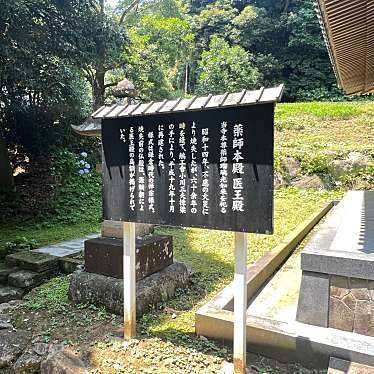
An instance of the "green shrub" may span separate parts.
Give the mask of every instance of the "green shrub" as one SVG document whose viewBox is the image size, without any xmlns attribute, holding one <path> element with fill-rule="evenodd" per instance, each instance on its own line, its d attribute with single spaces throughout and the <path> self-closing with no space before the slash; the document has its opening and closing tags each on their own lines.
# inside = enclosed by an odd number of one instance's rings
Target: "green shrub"
<svg viewBox="0 0 374 374">
<path fill-rule="evenodd" d="M 91 222 L 98 222 L 101 218 L 101 176 L 97 174 L 92 166 L 93 164 L 92 158 L 84 152 L 78 155 L 66 150 L 59 150 L 54 157 L 54 162 L 53 173 L 60 181 L 57 194 L 57 198 L 52 207 L 53 214 L 52 218 L 53 222 L 68 223 Z"/>
<path fill-rule="evenodd" d="M 61 276 L 52 279 L 46 283 L 35 289 L 27 295 L 26 295 L 24 299 L 25 301 L 24 306 L 29 309 L 37 311 L 42 309 L 47 310 L 58 312 L 65 312 L 69 303 L 68 296 L 69 282 L 69 278 L 66 276 Z"/>
<path fill-rule="evenodd" d="M 37 241 L 33 239 L 29 239 L 25 237 L 18 237 L 13 240 L 5 243 L 4 248 L 7 251 L 17 248 L 17 249 L 21 249 L 30 250 L 38 247 L 38 245 Z"/>
<path fill-rule="evenodd" d="M 374 165 L 369 165 L 371 166 L 343 175 L 340 179 L 340 181 L 344 187 L 350 188 L 358 186 L 363 189 L 364 184 L 366 189 L 374 189 Z"/>
<path fill-rule="evenodd" d="M 328 165 L 330 161 L 330 157 L 322 153 L 316 153 L 314 154 L 308 153 L 301 158 L 300 163 L 301 168 L 304 174 L 309 174 L 307 175 L 316 174 L 320 174 L 327 173 L 328 169 Z"/>
</svg>

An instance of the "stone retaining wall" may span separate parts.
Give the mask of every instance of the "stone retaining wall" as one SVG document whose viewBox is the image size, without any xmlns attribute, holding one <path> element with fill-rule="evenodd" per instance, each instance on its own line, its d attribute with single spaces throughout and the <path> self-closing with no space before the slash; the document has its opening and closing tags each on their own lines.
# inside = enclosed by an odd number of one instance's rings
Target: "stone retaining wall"
<svg viewBox="0 0 374 374">
<path fill-rule="evenodd" d="M 330 276 L 329 299 L 329 327 L 370 336 L 374 336 L 374 281 L 361 279 L 338 276 Z"/>
</svg>

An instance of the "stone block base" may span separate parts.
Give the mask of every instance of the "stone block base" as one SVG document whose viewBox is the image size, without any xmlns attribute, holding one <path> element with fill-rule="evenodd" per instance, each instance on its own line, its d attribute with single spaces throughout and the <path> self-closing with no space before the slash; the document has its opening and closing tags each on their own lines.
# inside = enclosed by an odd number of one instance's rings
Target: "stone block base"
<svg viewBox="0 0 374 374">
<path fill-rule="evenodd" d="M 304 323 L 347 331 L 374 337 L 374 281 L 370 280 L 303 271 L 297 314 L 297 320 Z"/>
<path fill-rule="evenodd" d="M 331 276 L 330 281 L 330 297 L 329 320 L 329 327 L 336 328 L 341 330 L 353 332 L 365 335 L 374 336 L 374 281 L 370 281 L 362 279 L 342 277 L 343 276 Z"/>
<path fill-rule="evenodd" d="M 365 365 L 359 363 L 348 361 L 333 357 L 331 357 L 329 363 L 328 374 L 374 374 L 374 367 Z"/>
<path fill-rule="evenodd" d="M 6 264 L 11 267 L 18 267 L 25 270 L 30 270 L 35 272 L 40 273 L 47 271 L 58 271 L 58 259 L 54 256 L 48 254 L 40 253 L 32 251 L 24 251 L 22 252 L 15 253 L 6 256 Z"/>
<path fill-rule="evenodd" d="M 121 315 L 123 312 L 123 280 L 98 274 L 86 272 L 77 272 L 72 274 L 69 291 L 69 297 L 75 303 L 87 303 L 105 307 L 110 312 Z M 167 300 L 174 295 L 176 289 L 187 285 L 192 272 L 190 268 L 185 264 L 176 262 L 162 270 L 147 277 L 137 282 L 136 291 L 136 298 L 137 316 L 141 315 L 159 303 Z"/>
<path fill-rule="evenodd" d="M 51 271 L 37 272 L 26 270 L 19 270 L 12 273 L 8 276 L 8 285 L 14 287 L 29 289 L 33 288 L 41 284 L 48 279 L 57 274 L 58 273 L 54 270 Z"/>
<path fill-rule="evenodd" d="M 99 237 L 85 241 L 85 269 L 87 272 L 105 275 L 111 277 L 123 279 L 123 239 L 103 237 Z M 173 263 L 173 248 L 171 236 L 164 236 L 152 235 L 136 239 L 136 279 L 141 280 L 147 276 L 163 269 Z"/>
<path fill-rule="evenodd" d="M 18 288 L 7 286 L 0 286 L 0 304 L 8 302 L 12 300 L 21 299 L 25 291 L 19 288 Z"/>
</svg>

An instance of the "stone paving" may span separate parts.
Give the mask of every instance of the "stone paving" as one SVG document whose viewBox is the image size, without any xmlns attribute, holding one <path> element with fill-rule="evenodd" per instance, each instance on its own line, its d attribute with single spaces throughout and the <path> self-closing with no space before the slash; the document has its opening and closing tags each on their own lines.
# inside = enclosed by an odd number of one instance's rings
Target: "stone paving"
<svg viewBox="0 0 374 374">
<path fill-rule="evenodd" d="M 6 266 L 0 270 L 0 303 L 22 298 L 25 293 L 52 277 L 60 271 L 67 273 L 73 272 L 80 264 L 82 260 L 70 258 L 82 252 L 84 248 L 84 242 L 89 239 L 96 238 L 99 234 L 95 233 L 80 239 L 61 242 L 54 245 L 47 246 L 28 251 L 24 251 L 12 253 L 6 256 L 5 261 Z"/>
<path fill-rule="evenodd" d="M 100 235 L 99 233 L 95 233 L 87 236 L 83 238 L 74 240 L 61 242 L 56 244 L 38 248 L 31 251 L 47 254 L 58 257 L 69 257 L 78 254 L 83 251 L 84 247 L 84 241 L 90 239 L 94 238 Z"/>
</svg>

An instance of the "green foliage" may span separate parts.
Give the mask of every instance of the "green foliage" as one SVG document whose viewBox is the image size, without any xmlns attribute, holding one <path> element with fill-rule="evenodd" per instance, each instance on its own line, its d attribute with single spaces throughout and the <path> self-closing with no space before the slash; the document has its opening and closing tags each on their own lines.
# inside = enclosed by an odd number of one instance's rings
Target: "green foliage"
<svg viewBox="0 0 374 374">
<path fill-rule="evenodd" d="M 89 162 L 89 158 L 82 157 L 65 150 L 58 151 L 54 159 L 53 173 L 61 180 L 56 200 L 51 208 L 53 215 L 51 219 L 55 222 L 64 223 L 97 222 L 101 219 L 101 177 L 94 171 Z M 90 166 L 89 172 L 80 174 L 84 169 L 85 162 Z"/>
<path fill-rule="evenodd" d="M 284 82 L 286 87 L 284 98 L 291 101 L 302 100 L 316 100 L 339 99 L 343 97 L 340 90 L 336 86 L 336 82 L 323 40 L 312 0 L 304 1 L 300 0 L 282 1 L 257 0 L 252 2 L 217 0 L 213 2 L 197 1 L 191 1 L 192 26 L 196 37 L 196 45 L 195 56 L 199 56 L 207 50 L 211 39 L 216 34 L 233 45 L 238 45 L 250 53 L 261 78 L 260 83 L 264 85 L 272 85 Z M 198 70 L 193 78 L 198 81 Z M 222 92 L 224 88 L 224 82 L 221 87 Z"/>
<path fill-rule="evenodd" d="M 201 12 L 192 18 L 192 28 L 196 37 L 196 43 L 197 53 L 200 54 L 202 50 L 206 50 L 209 46 L 212 35 L 218 35 L 224 38 L 229 34 L 232 29 L 231 23 L 236 16 L 238 12 L 228 1 L 217 1 L 208 4 L 206 7 L 202 8 Z"/>
<path fill-rule="evenodd" d="M 35 239 L 31 239 L 24 237 L 17 237 L 13 240 L 5 243 L 4 247 L 5 251 L 9 251 L 13 249 L 19 249 L 30 250 L 38 247 L 38 243 Z"/>
<path fill-rule="evenodd" d="M 15 191 L 14 191 L 7 189 L 1 189 L 0 192 L 0 201 L 1 213 L 2 217 L 0 217 L 0 221 L 6 217 L 9 217 L 19 205 L 21 201 L 20 198 L 19 194 Z"/>
<path fill-rule="evenodd" d="M 0 259 L 6 255 L 6 248 L 5 246 L 8 241 L 13 242 L 18 237 L 32 238 L 40 246 L 49 244 L 78 238 L 95 232 L 99 232 L 100 224 L 94 219 L 90 222 L 88 217 L 86 222 L 74 223 L 62 223 L 51 220 L 46 216 L 44 221 L 40 221 L 40 219 L 26 219 L 23 217 L 11 218 L 4 221 L 0 219 Z"/>
<path fill-rule="evenodd" d="M 308 151 L 308 154 L 303 157 L 300 164 L 301 168 L 305 175 L 306 174 L 322 174 L 327 172 L 328 170 L 328 165 L 331 160 L 331 155 L 329 156 L 323 153 L 319 153 L 311 154 Z"/>
<path fill-rule="evenodd" d="M 203 94 L 211 93 L 215 94 L 227 91 L 237 91 L 244 88 L 248 89 L 253 88 L 257 85 L 260 76 L 258 71 L 253 65 L 251 55 L 242 48 L 238 46 L 231 46 L 225 41 L 217 36 L 213 36 L 209 46 L 209 50 L 203 52 L 200 60 L 198 64 L 198 69 L 197 92 Z"/>
<path fill-rule="evenodd" d="M 340 181 L 345 188 L 353 189 L 366 189 L 371 190 L 374 185 L 374 161 L 373 164 L 368 166 L 368 167 L 356 170 L 351 173 L 346 174 L 341 177 Z"/>
<path fill-rule="evenodd" d="M 68 296 L 69 282 L 69 278 L 66 276 L 60 276 L 52 279 L 48 282 L 33 290 L 32 292 L 25 296 L 24 301 L 25 301 L 24 306 L 30 310 L 36 311 L 45 310 L 47 309 L 53 312 L 64 312 L 69 304 Z"/>
<path fill-rule="evenodd" d="M 153 15 L 146 15 L 139 19 L 138 23 L 129 29 L 130 38 L 132 42 L 131 53 L 127 66 L 125 69 L 126 76 L 132 80 L 140 92 L 140 97 L 144 100 L 158 100 L 175 96 L 183 89 L 184 81 L 184 71 L 188 57 L 192 48 L 193 36 L 190 32 L 188 22 L 182 19 L 173 17 L 157 17 Z"/>
</svg>

